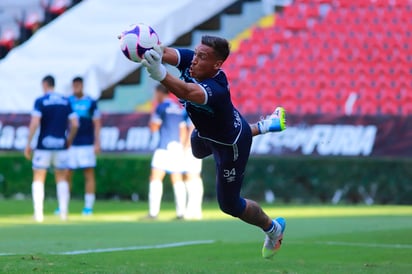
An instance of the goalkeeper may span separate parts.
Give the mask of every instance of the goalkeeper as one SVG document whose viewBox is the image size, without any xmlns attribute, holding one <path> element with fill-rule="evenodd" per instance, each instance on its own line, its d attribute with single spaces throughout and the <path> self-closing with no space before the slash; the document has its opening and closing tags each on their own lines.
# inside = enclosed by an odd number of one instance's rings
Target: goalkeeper
<svg viewBox="0 0 412 274">
<path fill-rule="evenodd" d="M 209 36 L 203 36 L 200 43 L 194 51 L 183 49 L 164 48 L 156 47 L 152 50 L 146 51 L 142 63 L 147 69 L 151 77 L 164 85 L 182 101 L 196 129 L 192 132 L 191 141 L 193 155 L 198 158 L 203 158 L 213 154 L 216 164 L 217 180 L 216 184 L 218 202 L 222 211 L 240 219 L 247 223 L 260 227 L 266 234 L 262 252 L 264 258 L 271 258 L 280 247 L 286 224 L 283 218 L 271 219 L 256 202 L 239 196 L 244 176 L 245 169 L 249 158 L 252 136 L 285 130 L 286 124 L 284 108 L 277 107 L 273 114 L 255 124 L 249 125 L 232 104 L 227 77 L 221 68 L 230 53 L 228 40 L 219 37 Z M 176 66 L 181 72 L 181 80 L 168 73 L 161 61 Z"/>
</svg>

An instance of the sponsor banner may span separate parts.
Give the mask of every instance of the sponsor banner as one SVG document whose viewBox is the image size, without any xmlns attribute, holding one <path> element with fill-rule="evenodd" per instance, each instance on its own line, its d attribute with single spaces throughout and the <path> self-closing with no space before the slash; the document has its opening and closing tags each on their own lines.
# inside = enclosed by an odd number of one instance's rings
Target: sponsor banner
<svg viewBox="0 0 412 274">
<path fill-rule="evenodd" d="M 150 118 L 150 114 L 131 113 L 133 114 L 104 114 L 102 115 L 101 144 L 102 151 L 107 152 L 136 152 L 145 153 L 153 151 L 156 147 L 158 143 L 159 137 L 157 133 L 153 134 L 149 131 L 148 123 Z M 4 151 L 23 150 L 26 145 L 29 131 L 28 127 L 30 120 L 30 115 L 22 114 L 0 114 L 0 150 Z M 32 146 L 36 146 L 37 137 L 35 135 Z"/>
<path fill-rule="evenodd" d="M 327 115 L 323 116 L 318 115 L 298 116 L 289 114 L 288 119 L 289 128 L 281 133 L 273 133 L 255 137 L 252 147 L 252 154 L 263 155 L 269 154 L 276 155 L 303 155 L 338 156 L 412 156 L 412 117 L 395 117 L 391 116 L 379 117 L 370 116 L 366 117 L 342 116 Z M 133 114 L 106 114 L 102 115 L 103 125 L 101 133 L 101 142 L 102 150 L 106 152 L 129 152 L 146 153 L 152 151 L 156 148 L 159 138 L 158 134 L 152 134 L 147 126 L 150 118 L 149 114 L 131 113 Z M 0 150 L 7 151 L 24 149 L 27 140 L 30 115 L 14 114 L 0 114 Z M 256 121 L 259 117 L 249 116 L 248 121 Z"/>
<path fill-rule="evenodd" d="M 252 153 L 257 154 L 298 155 L 343 156 L 412 156 L 412 117 L 386 116 L 379 117 L 377 116 L 336 116 L 328 114 L 329 115 L 316 115 L 300 116 L 288 115 L 288 121 L 289 127 L 283 133 L 276 133 L 258 136 L 254 138 Z"/>
<path fill-rule="evenodd" d="M 148 126 L 150 115 L 145 113 L 133 113 L 131 114 L 104 114 L 102 117 L 102 122 L 103 126 L 101 132 L 101 147 L 103 151 L 110 152 L 139 152 L 146 153 L 155 149 L 159 140 L 158 133 L 152 134 Z"/>
</svg>

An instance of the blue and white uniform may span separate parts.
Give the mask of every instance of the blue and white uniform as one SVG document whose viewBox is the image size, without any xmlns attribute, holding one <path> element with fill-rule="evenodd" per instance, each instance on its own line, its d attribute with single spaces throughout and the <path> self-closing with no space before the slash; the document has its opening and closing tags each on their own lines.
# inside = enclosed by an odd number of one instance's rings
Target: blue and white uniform
<svg viewBox="0 0 412 274">
<path fill-rule="evenodd" d="M 184 161 L 183 166 L 184 164 L 184 170 L 183 168 L 184 173 L 193 174 L 200 174 L 202 169 L 202 159 L 197 159 L 199 158 L 194 157 L 191 147 L 191 146 L 184 148 Z M 188 115 L 187 111 L 184 111 L 184 121 L 187 128 L 191 128 L 193 127 L 193 123 Z"/>
<path fill-rule="evenodd" d="M 47 169 L 52 165 L 57 169 L 65 169 L 68 167 L 67 158 L 67 143 L 66 136 L 69 125 L 69 119 L 74 118 L 78 115 L 73 111 L 67 98 L 59 94 L 52 92 L 48 92 L 43 96 L 37 99 L 36 99 L 32 116 L 41 117 L 40 124 L 40 130 L 37 142 L 37 145 L 33 155 L 33 169 Z"/>
<path fill-rule="evenodd" d="M 69 169 L 88 168 L 96 167 L 96 157 L 94 149 L 94 119 L 100 119 L 100 113 L 95 100 L 88 96 L 84 96 L 81 98 L 74 96 L 70 96 L 69 99 L 72 108 L 79 117 L 79 128 L 72 145 L 69 150 Z"/>
<path fill-rule="evenodd" d="M 180 129 L 183 124 L 183 110 L 180 106 L 168 98 L 156 107 L 156 109 L 151 118 L 151 122 L 154 123 L 160 124 L 159 135 L 159 144 L 154 153 L 151 165 L 152 167 L 172 173 L 184 171 L 182 163 L 183 159 L 183 149 L 180 138 Z"/>
<path fill-rule="evenodd" d="M 200 158 L 213 154 L 216 163 L 217 177 L 217 198 L 222 211 L 233 216 L 238 217 L 244 212 L 246 206 L 246 202 L 240 195 L 241 186 L 243 181 L 245 169 L 249 157 L 252 140 L 252 133 L 249 125 L 232 104 L 227 77 L 223 71 L 220 69 L 214 77 L 198 82 L 190 76 L 189 68 L 194 55 L 193 51 L 185 49 L 178 49 L 178 63 L 177 67 L 181 72 L 181 77 L 185 82 L 196 83 L 201 87 L 205 94 L 205 100 L 202 104 L 198 104 L 188 101 L 184 101 L 184 106 L 196 128 L 193 132 L 191 138 L 192 151 L 195 157 Z"/>
</svg>

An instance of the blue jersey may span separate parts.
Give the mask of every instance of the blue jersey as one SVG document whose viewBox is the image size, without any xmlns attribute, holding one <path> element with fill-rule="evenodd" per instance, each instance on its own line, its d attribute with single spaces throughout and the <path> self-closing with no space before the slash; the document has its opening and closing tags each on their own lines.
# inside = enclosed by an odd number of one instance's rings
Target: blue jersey
<svg viewBox="0 0 412 274">
<path fill-rule="evenodd" d="M 72 108 L 76 113 L 79 118 L 79 128 L 75 138 L 72 144 L 76 146 L 90 145 L 94 145 L 94 126 L 93 119 L 100 118 L 100 113 L 97 107 L 96 101 L 89 97 L 90 96 L 85 96 L 81 98 L 77 98 L 76 96 L 70 96 L 69 99 Z"/>
<path fill-rule="evenodd" d="M 37 149 L 46 150 L 62 150 L 67 148 L 66 135 L 69 125 L 69 119 L 76 116 L 71 107 L 68 98 L 55 93 L 47 93 L 47 94 L 39 98 L 35 101 L 34 110 L 32 114 L 34 116 L 41 117 L 40 127 L 40 131 L 37 144 Z"/>
<path fill-rule="evenodd" d="M 158 105 L 152 117 L 152 122 L 161 123 L 160 129 L 159 131 L 160 139 L 158 148 L 165 149 L 167 148 L 169 143 L 174 142 L 180 142 L 180 127 L 183 120 L 183 110 L 180 106 L 169 99 L 167 99 Z"/>
<path fill-rule="evenodd" d="M 242 130 L 242 117 L 232 104 L 227 77 L 221 69 L 214 77 L 198 82 L 190 76 L 189 70 L 194 54 L 193 50 L 182 49 L 178 49 L 179 61 L 177 67 L 181 72 L 181 77 L 185 82 L 196 83 L 204 90 L 206 98 L 204 104 L 199 104 L 188 101 L 182 101 L 192 121 L 199 133 L 199 136 L 217 143 L 228 145 L 234 144 L 238 139 Z"/>
</svg>

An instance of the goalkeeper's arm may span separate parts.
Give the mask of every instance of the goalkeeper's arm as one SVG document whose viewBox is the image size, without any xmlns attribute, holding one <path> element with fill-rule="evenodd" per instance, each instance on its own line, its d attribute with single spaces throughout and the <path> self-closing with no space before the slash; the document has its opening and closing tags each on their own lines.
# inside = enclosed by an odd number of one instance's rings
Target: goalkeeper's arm
<svg viewBox="0 0 412 274">
<path fill-rule="evenodd" d="M 169 64 L 173 66 L 179 65 L 178 64 L 178 60 L 179 58 L 176 49 L 168 47 L 165 47 L 163 51 L 162 61 L 165 63 Z"/>
<path fill-rule="evenodd" d="M 149 73 L 151 78 L 162 83 L 165 87 L 179 98 L 200 104 L 207 104 L 207 95 L 205 89 L 198 84 L 192 83 L 187 83 L 169 74 L 164 66 L 161 62 L 166 60 L 163 58 L 164 53 L 167 52 L 169 56 L 166 56 L 167 60 L 173 65 L 178 63 L 178 57 L 177 52 L 173 50 L 175 53 L 174 57 L 173 56 L 168 49 L 162 50 L 159 46 L 145 52 L 144 57 L 142 61 L 142 65 L 146 67 Z M 175 63 L 173 63 L 173 57 L 176 58 Z"/>
</svg>

